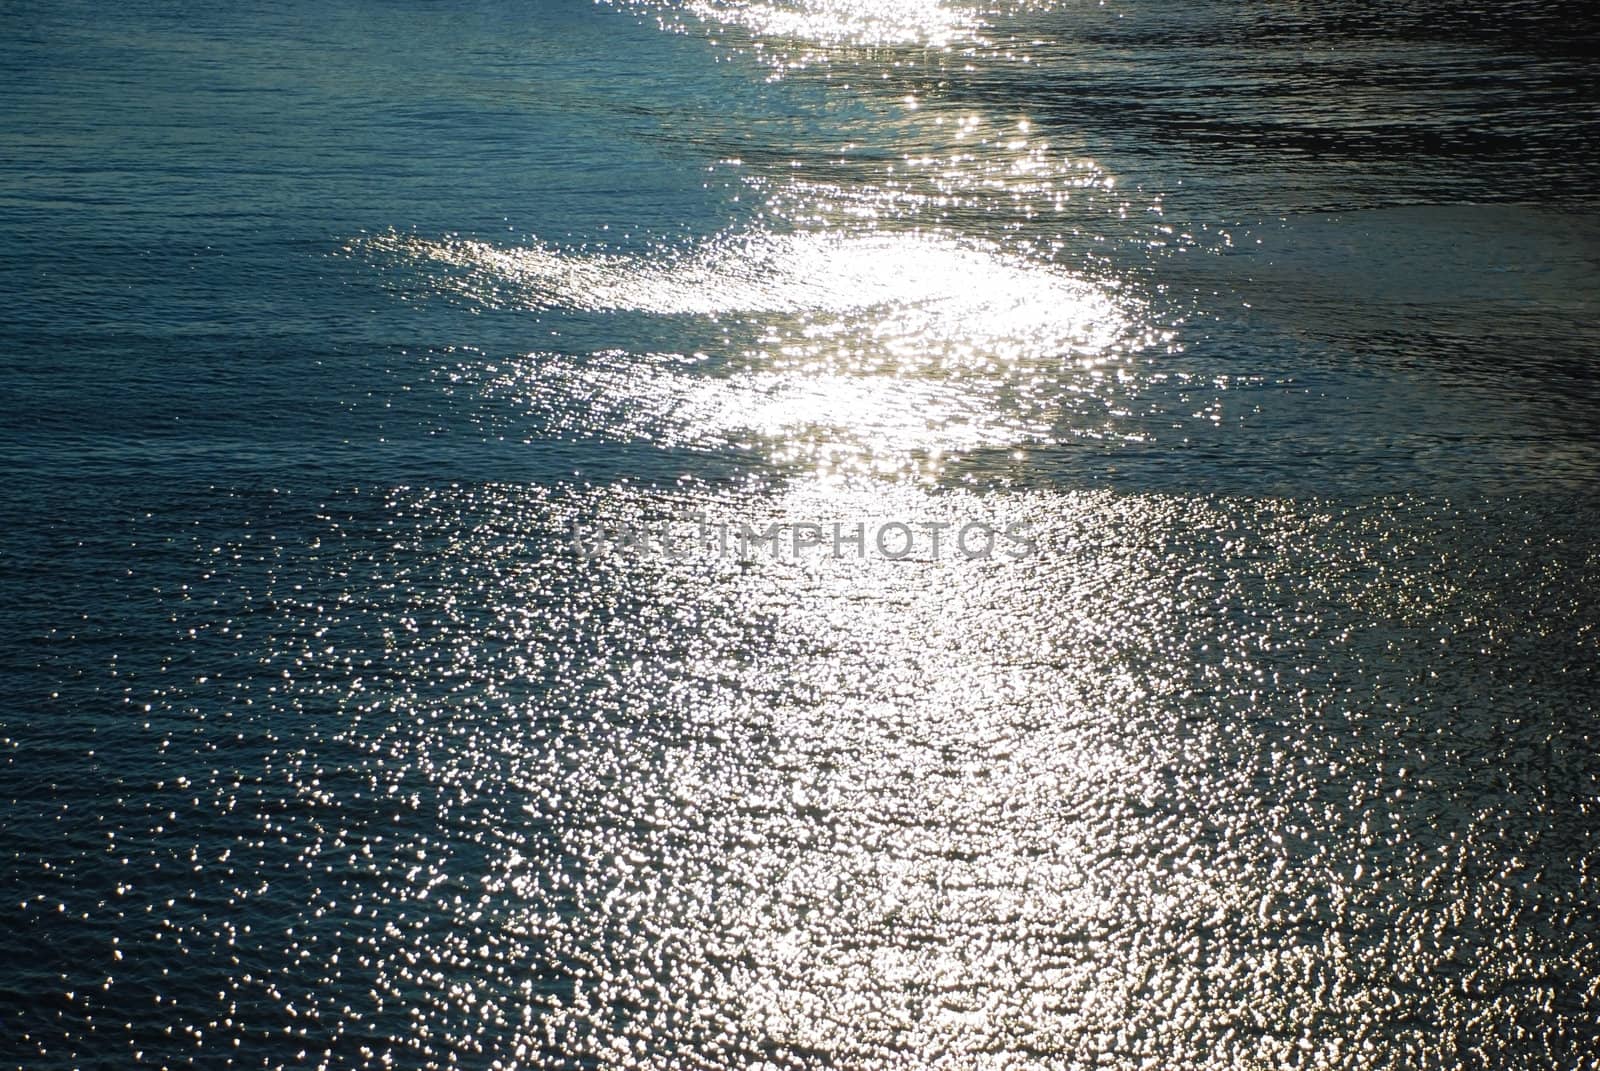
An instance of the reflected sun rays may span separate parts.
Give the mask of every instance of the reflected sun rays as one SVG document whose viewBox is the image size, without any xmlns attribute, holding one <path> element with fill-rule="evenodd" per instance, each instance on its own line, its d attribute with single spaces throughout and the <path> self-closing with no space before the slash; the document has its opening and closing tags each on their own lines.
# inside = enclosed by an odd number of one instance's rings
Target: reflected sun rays
<svg viewBox="0 0 1600 1071">
<path fill-rule="evenodd" d="M 774 461 L 829 471 L 884 475 L 938 473 L 942 458 L 967 451 L 1050 441 L 1064 384 L 1090 385 L 1094 369 L 1151 345 L 1160 335 L 1141 326 L 1137 300 L 1063 269 L 980 243 L 920 232 L 837 232 L 729 237 L 695 250 L 647 258 L 386 234 L 362 240 L 366 255 L 393 258 L 422 271 L 430 287 L 468 301 L 505 308 L 694 317 L 737 325 L 746 340 L 726 353 L 675 355 L 533 353 L 496 363 L 496 373 L 480 376 L 495 397 L 539 399 L 541 411 L 573 414 L 571 431 L 678 446 L 761 445 Z"/>
</svg>

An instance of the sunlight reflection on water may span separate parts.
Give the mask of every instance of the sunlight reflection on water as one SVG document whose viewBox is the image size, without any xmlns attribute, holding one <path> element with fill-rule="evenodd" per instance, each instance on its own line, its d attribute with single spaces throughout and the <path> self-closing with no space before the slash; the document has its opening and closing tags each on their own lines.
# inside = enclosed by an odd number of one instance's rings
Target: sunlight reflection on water
<svg viewBox="0 0 1600 1071">
<path fill-rule="evenodd" d="M 1588 1066 L 1597 1018 L 1596 621 L 1595 230 L 1557 201 L 1584 187 L 1584 70 L 1503 33 L 1526 4 L 955 4 L 806 0 L 404 6 L 390 19 L 291 0 L 264 13 L 30 6 L 8 75 L 31 102 L 0 122 L 27 150 L 0 169 L 23 251 L 0 270 L 40 303 L 3 325 L 18 437 L 1 442 L 29 508 L 12 512 L 0 585 L 11 663 L 0 711 L 2 1033 L 30 1069 L 212 1061 L 242 1067 L 1185 1069 Z M 579 525 L 647 526 L 701 515 L 744 524 L 1026 523 L 1041 539 L 1036 555 L 762 553 L 583 554 L 569 536 Z"/>
<path fill-rule="evenodd" d="M 496 395 L 523 399 L 545 411 L 568 411 L 595 430 L 673 445 L 713 445 L 757 437 L 776 461 L 806 463 L 831 472 L 936 474 L 942 456 L 972 449 L 1051 440 L 1060 394 L 1068 382 L 1092 389 L 1091 370 L 1160 343 L 1162 335 L 1140 326 L 1138 300 L 1046 264 L 978 244 L 918 233 L 874 232 L 861 234 L 809 233 L 718 241 L 704 250 L 652 259 L 388 234 L 363 240 L 360 250 L 420 267 L 438 292 L 511 309 L 559 306 L 595 311 L 760 318 L 755 345 L 733 354 L 664 356 L 603 353 L 576 359 L 535 352 L 491 378 Z"/>
</svg>

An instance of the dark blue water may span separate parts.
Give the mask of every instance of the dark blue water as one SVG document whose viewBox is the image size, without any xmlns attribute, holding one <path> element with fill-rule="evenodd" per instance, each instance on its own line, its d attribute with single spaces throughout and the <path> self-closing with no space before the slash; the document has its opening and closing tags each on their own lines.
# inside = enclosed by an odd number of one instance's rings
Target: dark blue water
<svg viewBox="0 0 1600 1071">
<path fill-rule="evenodd" d="M 312 4 L 289 0 L 233 13 L 190 4 L 8 3 L 0 13 L 0 507 L 0 1063 L 18 1067 L 1600 1067 L 1600 605 L 1600 343 L 1594 25 L 1576 5 L 825 2 Z M 907 556 L 784 543 L 781 553 L 583 553 L 570 534 L 692 524 L 691 515 L 738 526 L 1026 525 L 1034 553 L 967 557 L 920 540 Z"/>
</svg>

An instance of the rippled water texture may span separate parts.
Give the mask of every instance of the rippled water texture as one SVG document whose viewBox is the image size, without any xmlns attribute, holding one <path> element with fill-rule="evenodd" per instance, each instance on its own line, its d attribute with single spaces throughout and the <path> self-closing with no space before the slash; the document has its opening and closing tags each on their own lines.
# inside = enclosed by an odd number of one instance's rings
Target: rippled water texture
<svg viewBox="0 0 1600 1071">
<path fill-rule="evenodd" d="M 1596 159 L 1600 106 L 1586 55 L 1595 27 L 1575 4 L 717 1 L 281 5 L 232 13 L 175 1 L 124 10 L 54 0 L 0 9 L 0 380 L 6 519 L 0 547 L 0 1056 L 3 1067 L 792 1068 L 1600 1068 L 1600 606 Z M 675 553 L 572 538 L 717 523 L 779 533 L 771 546 L 729 554 L 711 539 Z M 914 528 L 911 552 L 836 552 L 803 530 Z M 1027 553 L 956 553 L 971 523 L 1028 533 Z"/>
</svg>

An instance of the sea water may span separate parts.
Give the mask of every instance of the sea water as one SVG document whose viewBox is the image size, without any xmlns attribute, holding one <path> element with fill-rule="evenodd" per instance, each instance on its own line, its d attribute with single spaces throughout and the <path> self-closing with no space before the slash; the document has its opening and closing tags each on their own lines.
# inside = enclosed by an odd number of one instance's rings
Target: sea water
<svg viewBox="0 0 1600 1071">
<path fill-rule="evenodd" d="M 0 9 L 0 463 L 0 1058 L 12 1067 L 1411 1068 L 1594 1067 L 1600 1009 L 1600 608 L 1596 161 L 1600 108 L 1577 4 L 1162 3 L 1155 0 L 690 0 L 684 3 L 283 1 L 246 6 L 41 0 Z"/>
</svg>

